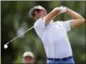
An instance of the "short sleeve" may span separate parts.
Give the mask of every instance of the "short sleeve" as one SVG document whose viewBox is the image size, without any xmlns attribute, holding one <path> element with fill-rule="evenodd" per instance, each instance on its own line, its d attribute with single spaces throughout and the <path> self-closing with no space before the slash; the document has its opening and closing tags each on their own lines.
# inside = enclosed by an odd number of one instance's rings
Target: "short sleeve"
<svg viewBox="0 0 86 64">
<path fill-rule="evenodd" d="M 34 24 L 34 28 L 41 29 L 45 28 L 45 22 L 43 18 L 41 18 L 37 20 Z"/>
<path fill-rule="evenodd" d="M 68 21 L 64 21 L 63 24 L 67 31 L 67 32 L 71 30 L 71 21 L 73 20 L 66 20 Z"/>
<path fill-rule="evenodd" d="M 45 27 L 45 22 L 43 18 L 41 18 L 37 20 L 34 24 L 34 28 L 36 32 L 39 36 L 41 36 Z"/>
</svg>

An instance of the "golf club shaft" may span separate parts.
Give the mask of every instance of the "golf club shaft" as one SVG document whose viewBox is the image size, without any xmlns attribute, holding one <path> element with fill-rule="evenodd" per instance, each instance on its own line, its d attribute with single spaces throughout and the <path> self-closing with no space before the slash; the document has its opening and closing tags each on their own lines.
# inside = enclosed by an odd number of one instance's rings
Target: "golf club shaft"
<svg viewBox="0 0 86 64">
<path fill-rule="evenodd" d="M 21 36 L 22 34 L 18 35 L 20 36 L 17 36 L 11 40 L 6 43 L 6 44 L 10 44 L 8 43 L 12 42 Z M 28 29 L 23 33 L 24 34 L 31 30 L 32 28 L 33 30 L 33 26 Z"/>
</svg>

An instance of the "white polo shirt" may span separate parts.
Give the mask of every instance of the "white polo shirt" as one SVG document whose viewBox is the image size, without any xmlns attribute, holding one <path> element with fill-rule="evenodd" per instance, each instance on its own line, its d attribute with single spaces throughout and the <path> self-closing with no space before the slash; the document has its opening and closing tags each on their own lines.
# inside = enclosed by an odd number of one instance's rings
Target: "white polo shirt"
<svg viewBox="0 0 86 64">
<path fill-rule="evenodd" d="M 37 34 L 41 39 L 44 45 L 45 51 L 48 58 L 62 58 L 72 56 L 72 52 L 71 47 L 67 34 L 67 32 L 71 30 L 70 24 L 71 20 L 70 20 L 63 22 L 59 21 L 55 22 L 53 22 L 53 19 L 49 24 L 45 25 L 45 22 L 43 18 L 41 18 L 37 20 L 34 24 L 34 28 Z"/>
</svg>

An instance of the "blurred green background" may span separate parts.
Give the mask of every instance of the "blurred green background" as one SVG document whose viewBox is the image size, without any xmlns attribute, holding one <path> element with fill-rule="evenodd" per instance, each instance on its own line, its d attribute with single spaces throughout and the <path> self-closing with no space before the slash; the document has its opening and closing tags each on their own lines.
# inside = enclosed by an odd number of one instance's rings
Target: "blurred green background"
<svg viewBox="0 0 86 64">
<path fill-rule="evenodd" d="M 46 56 L 43 45 L 41 41 L 36 34 L 34 30 L 34 29 L 30 31 L 23 36 L 22 36 L 18 39 L 17 39 L 11 43 L 9 45 L 8 49 L 5 50 L 3 46 L 4 46 L 4 44 L 13 38 L 21 33 L 21 31 L 24 31 L 31 27 L 34 23 L 34 20 L 30 18 L 28 18 L 28 12 L 30 9 L 31 8 L 35 6 L 36 5 L 41 5 L 47 9 L 49 13 L 53 8 L 54 8 L 62 5 L 67 7 L 77 12 L 83 16 L 84 18 L 86 17 L 85 14 L 86 13 L 85 6 L 85 1 L 1 1 L 1 56 L 2 64 L 7 64 L 22 63 L 22 56 L 25 51 L 29 51 L 33 52 L 36 58 L 36 64 L 41 64 L 43 62 L 45 64 L 46 60 Z M 82 25 L 78 28 L 73 29 L 68 33 L 71 44 L 73 51 L 74 57 L 76 64 L 86 64 L 85 61 L 85 53 L 86 55 L 85 50 L 85 24 Z M 68 15 L 64 13 L 65 14 L 62 14 L 56 17 L 55 20 L 66 20 L 71 19 Z"/>
</svg>

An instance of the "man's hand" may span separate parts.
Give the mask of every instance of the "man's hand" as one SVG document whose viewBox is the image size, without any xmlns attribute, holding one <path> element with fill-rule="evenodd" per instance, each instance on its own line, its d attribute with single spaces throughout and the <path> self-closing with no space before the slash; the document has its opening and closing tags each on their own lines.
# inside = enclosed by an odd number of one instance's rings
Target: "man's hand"
<svg viewBox="0 0 86 64">
<path fill-rule="evenodd" d="M 85 19 L 79 14 L 68 8 L 67 9 L 66 13 L 70 16 L 71 16 L 72 20 L 71 23 L 71 27 L 73 28 L 77 27 L 85 22 Z"/>
<path fill-rule="evenodd" d="M 66 12 L 67 8 L 62 6 L 59 7 L 61 13 L 62 13 Z"/>
</svg>

